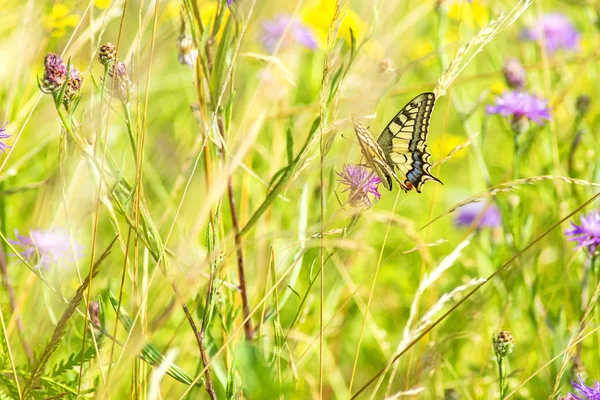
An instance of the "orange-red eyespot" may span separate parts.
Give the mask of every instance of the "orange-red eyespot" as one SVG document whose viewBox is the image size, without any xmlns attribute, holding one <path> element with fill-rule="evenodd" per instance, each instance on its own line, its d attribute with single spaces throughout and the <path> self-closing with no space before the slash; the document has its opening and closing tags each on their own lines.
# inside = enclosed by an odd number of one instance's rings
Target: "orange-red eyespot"
<svg viewBox="0 0 600 400">
<path fill-rule="evenodd" d="M 406 180 L 404 183 L 405 186 L 407 190 L 408 191 L 412 190 L 414 186 L 412 184 L 410 181 Z"/>
</svg>

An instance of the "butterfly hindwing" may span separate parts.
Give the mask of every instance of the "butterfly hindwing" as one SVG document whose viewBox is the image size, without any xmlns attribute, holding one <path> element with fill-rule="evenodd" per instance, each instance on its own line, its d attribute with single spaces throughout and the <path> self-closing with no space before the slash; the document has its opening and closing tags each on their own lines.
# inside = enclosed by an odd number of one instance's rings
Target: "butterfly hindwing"
<svg viewBox="0 0 600 400">
<path fill-rule="evenodd" d="M 435 93 L 427 92 L 417 96 L 404 106 L 385 128 L 377 140 L 378 147 L 384 153 L 386 162 L 392 170 L 396 167 L 405 178 L 404 182 L 399 182 L 401 187 L 406 191 L 414 187 L 420 193 L 423 184 L 429 180 L 441 181 L 429 173 L 431 166 L 429 162 L 430 155 L 427 149 L 426 141 L 429 127 L 429 122 L 435 101 Z"/>
</svg>

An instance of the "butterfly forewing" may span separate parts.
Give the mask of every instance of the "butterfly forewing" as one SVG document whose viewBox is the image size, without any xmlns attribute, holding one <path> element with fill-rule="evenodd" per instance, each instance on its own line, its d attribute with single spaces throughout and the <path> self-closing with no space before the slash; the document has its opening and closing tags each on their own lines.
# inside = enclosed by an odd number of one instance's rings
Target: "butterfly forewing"
<svg viewBox="0 0 600 400">
<path fill-rule="evenodd" d="M 367 164 L 379 177 L 384 186 L 390 191 L 392 188 L 392 177 L 393 177 L 400 182 L 398 178 L 386 160 L 386 155 L 380 146 L 375 141 L 368 129 L 360 120 L 357 116 L 352 115 L 352 120 L 357 138 L 361 147 L 362 153 L 366 160 Z"/>
<path fill-rule="evenodd" d="M 406 180 L 400 184 L 404 190 L 410 190 L 413 186 L 419 192 L 426 181 L 431 180 L 440 181 L 430 173 L 431 166 L 429 162 L 430 155 L 427 149 L 426 141 L 428 133 L 429 122 L 435 101 L 435 94 L 428 92 L 417 96 L 404 106 L 385 128 L 377 140 L 377 144 L 385 156 L 385 160 L 392 170 L 395 165 Z"/>
</svg>

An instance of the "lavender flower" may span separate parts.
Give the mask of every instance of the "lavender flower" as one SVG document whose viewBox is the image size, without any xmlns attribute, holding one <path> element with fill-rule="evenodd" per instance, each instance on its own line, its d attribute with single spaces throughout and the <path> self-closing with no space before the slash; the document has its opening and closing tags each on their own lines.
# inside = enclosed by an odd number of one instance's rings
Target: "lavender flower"
<svg viewBox="0 0 600 400">
<path fill-rule="evenodd" d="M 4 126 L 0 126 L 0 140 L 6 139 L 10 137 L 11 135 L 5 133 L 6 127 L 8 124 L 7 122 Z M 0 141 L 0 151 L 2 152 L 6 152 L 6 149 L 10 148 L 11 146 L 5 144 Z"/>
<path fill-rule="evenodd" d="M 44 75 L 40 88 L 45 93 L 54 93 L 63 85 L 67 77 L 67 66 L 59 55 L 50 52 L 44 59 L 45 68 Z"/>
<path fill-rule="evenodd" d="M 565 235 L 569 237 L 568 240 L 578 242 L 576 249 L 584 247 L 592 254 L 598 249 L 600 249 L 600 212 L 595 211 L 587 214 L 587 216 L 581 215 L 580 220 L 582 225 L 577 225 L 571 222 L 573 228 L 565 231 Z"/>
<path fill-rule="evenodd" d="M 360 207 L 369 206 L 373 203 L 368 195 L 372 195 L 374 199 L 379 200 L 381 196 L 377 189 L 381 181 L 379 177 L 372 172 L 368 171 L 366 167 L 359 165 L 344 165 L 341 173 L 336 173 L 339 177 L 339 182 L 343 185 L 349 186 L 341 192 L 349 192 L 348 202 L 355 207 Z"/>
<path fill-rule="evenodd" d="M 577 395 L 570 393 L 569 394 L 573 399 L 578 400 L 600 400 L 600 383 L 596 380 L 593 387 L 588 387 L 585 383 L 581 376 L 579 376 L 579 383 L 572 381 L 571 383 L 577 394 Z M 576 395 L 584 396 L 585 397 L 580 397 Z"/>
<path fill-rule="evenodd" d="M 524 68 L 518 59 L 514 58 L 507 58 L 504 65 L 503 69 L 503 73 L 507 83 L 511 88 L 521 90 L 525 87 L 527 76 L 526 72 Z"/>
<path fill-rule="evenodd" d="M 458 226 L 469 227 L 476 221 L 478 221 L 478 228 L 487 227 L 493 228 L 501 225 L 501 213 L 495 205 L 491 205 L 487 206 L 483 203 L 470 203 L 461 207 L 454 223 Z"/>
<path fill-rule="evenodd" d="M 514 121 L 525 119 L 531 120 L 540 125 L 544 124 L 544 120 L 550 120 L 550 114 L 547 100 L 541 99 L 526 92 L 516 91 L 505 91 L 501 96 L 497 96 L 495 100 L 496 104 L 487 106 L 485 111 L 489 114 L 498 114 L 507 117 L 511 116 Z"/>
<path fill-rule="evenodd" d="M 265 47 L 271 53 L 275 51 L 280 41 L 282 48 L 290 46 L 296 42 L 308 49 L 313 50 L 317 48 L 317 42 L 312 30 L 297 19 L 288 15 L 279 15 L 273 19 L 263 22 L 262 40 Z"/>
<path fill-rule="evenodd" d="M 572 51 L 576 51 L 579 47 L 580 37 L 579 33 L 569 19 L 565 15 L 558 13 L 551 13 L 545 15 L 535 26 L 525 30 L 521 34 L 521 38 L 527 40 L 541 41 L 543 35 L 545 39 L 546 49 L 549 53 L 553 53 L 559 49 L 562 48 Z"/>
<path fill-rule="evenodd" d="M 45 231 L 39 230 L 34 230 L 30 231 L 28 236 L 21 236 L 16 229 L 15 234 L 18 240 L 10 240 L 11 244 L 24 248 L 20 253 L 23 258 L 29 261 L 36 263 L 37 268 L 44 267 L 48 269 L 53 265 L 63 262 L 71 262 L 82 257 L 82 246 L 76 244 L 75 248 L 73 249 L 69 235 L 63 231 L 57 230 L 49 230 Z"/>
</svg>

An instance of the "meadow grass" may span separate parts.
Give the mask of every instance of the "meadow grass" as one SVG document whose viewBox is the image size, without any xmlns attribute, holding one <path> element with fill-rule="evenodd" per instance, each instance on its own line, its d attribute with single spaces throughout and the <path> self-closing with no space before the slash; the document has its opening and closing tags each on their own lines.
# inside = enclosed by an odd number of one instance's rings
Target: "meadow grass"
<svg viewBox="0 0 600 400">
<path fill-rule="evenodd" d="M 121 398 L 150 399 L 407 399 L 600 399 L 600 325 L 597 305 L 600 294 L 600 219 L 596 198 L 600 195 L 596 101 L 600 15 L 594 2 L 540 1 L 391 1 L 121 0 L 3 1 L 0 46 L 5 60 L 0 69 L 0 268 L 0 399 Z M 426 182 L 421 192 L 384 189 L 356 140 L 351 115 L 356 115 L 375 137 L 407 102 L 424 91 L 437 96 L 427 139 L 432 174 L 444 183 Z"/>
</svg>

